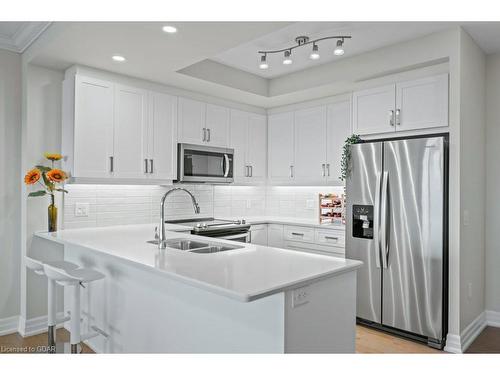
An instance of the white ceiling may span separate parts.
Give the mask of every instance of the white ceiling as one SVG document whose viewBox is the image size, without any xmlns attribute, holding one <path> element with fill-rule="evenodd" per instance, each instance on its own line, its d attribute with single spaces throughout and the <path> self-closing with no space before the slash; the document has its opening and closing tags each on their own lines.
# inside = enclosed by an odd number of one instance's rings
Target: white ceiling
<svg viewBox="0 0 500 375">
<path fill-rule="evenodd" d="M 407 22 L 403 23 L 347 22 L 298 22 L 281 29 L 216 55 L 212 59 L 220 63 L 258 75 L 265 78 L 273 78 L 340 59 L 358 54 L 392 44 L 413 39 L 451 27 L 446 23 L 431 23 Z M 336 41 L 332 40 L 318 42 L 320 56 L 319 60 L 314 61 L 309 58 L 312 46 L 308 45 L 294 50 L 292 56 L 293 63 L 289 65 L 282 65 L 283 53 L 268 55 L 269 70 L 259 70 L 260 55 L 256 51 L 263 50 L 273 50 L 280 49 L 295 45 L 294 38 L 303 34 L 313 39 L 336 35 L 351 35 L 352 39 L 345 39 L 345 55 L 340 57 L 333 54 Z"/>
<path fill-rule="evenodd" d="M 0 49 L 5 49 L 16 52 L 22 52 L 49 26 L 50 22 L 0 22 Z"/>
</svg>

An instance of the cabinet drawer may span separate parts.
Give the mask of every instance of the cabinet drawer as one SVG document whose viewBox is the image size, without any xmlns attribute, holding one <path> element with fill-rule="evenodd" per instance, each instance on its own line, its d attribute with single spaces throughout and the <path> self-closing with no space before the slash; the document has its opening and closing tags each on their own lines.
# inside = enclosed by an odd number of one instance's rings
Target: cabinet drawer
<svg viewBox="0 0 500 375">
<path fill-rule="evenodd" d="M 314 241 L 314 228 L 303 227 L 295 226 L 285 226 L 284 231 L 284 239 L 288 240 L 313 243 Z"/>
<path fill-rule="evenodd" d="M 322 245 L 330 246 L 345 247 L 345 235 L 344 231 L 338 230 L 331 230 L 315 229 L 315 243 Z"/>
</svg>

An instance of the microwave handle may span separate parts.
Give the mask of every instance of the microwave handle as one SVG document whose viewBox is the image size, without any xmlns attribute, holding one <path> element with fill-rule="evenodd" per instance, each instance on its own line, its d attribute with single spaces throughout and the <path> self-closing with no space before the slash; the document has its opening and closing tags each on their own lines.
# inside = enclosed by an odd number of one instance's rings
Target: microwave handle
<svg viewBox="0 0 500 375">
<path fill-rule="evenodd" d="M 224 177 L 228 177 L 230 166 L 230 161 L 228 155 L 229 154 L 224 154 L 225 168 L 224 173 Z"/>
</svg>

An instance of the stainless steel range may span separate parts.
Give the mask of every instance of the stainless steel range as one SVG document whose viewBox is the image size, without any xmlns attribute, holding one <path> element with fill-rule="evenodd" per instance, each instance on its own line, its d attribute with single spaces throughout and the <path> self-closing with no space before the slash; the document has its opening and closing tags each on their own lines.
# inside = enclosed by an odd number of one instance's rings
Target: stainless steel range
<svg viewBox="0 0 500 375">
<path fill-rule="evenodd" d="M 166 223 L 173 224 L 184 225 L 192 228 L 190 233 L 196 235 L 219 238 L 241 242 L 251 243 L 251 238 L 250 225 L 246 224 L 245 220 L 225 220 L 210 218 L 201 218 L 199 219 L 194 219 L 174 220 L 166 221 Z"/>
</svg>

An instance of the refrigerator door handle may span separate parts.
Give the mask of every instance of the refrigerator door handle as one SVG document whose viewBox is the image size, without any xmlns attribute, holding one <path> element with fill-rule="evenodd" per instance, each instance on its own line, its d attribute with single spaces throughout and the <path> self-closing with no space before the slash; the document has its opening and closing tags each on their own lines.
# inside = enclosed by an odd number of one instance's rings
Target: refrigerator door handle
<svg viewBox="0 0 500 375">
<path fill-rule="evenodd" d="M 376 175 L 376 185 L 375 190 L 374 209 L 374 238 L 375 248 L 376 258 L 375 256 L 376 262 L 376 267 L 381 269 L 381 262 L 380 264 L 381 254 L 381 248 L 379 240 L 380 215 L 380 201 L 381 179 L 381 174 L 379 171 Z"/>
<path fill-rule="evenodd" d="M 386 233 L 387 231 L 386 227 L 387 215 L 387 198 L 388 176 L 388 171 L 384 171 L 382 179 L 381 202 L 380 215 L 381 218 L 380 223 L 380 241 L 381 251 L 382 267 L 387 269 L 388 265 L 388 259 L 389 253 L 387 243 Z"/>
</svg>

